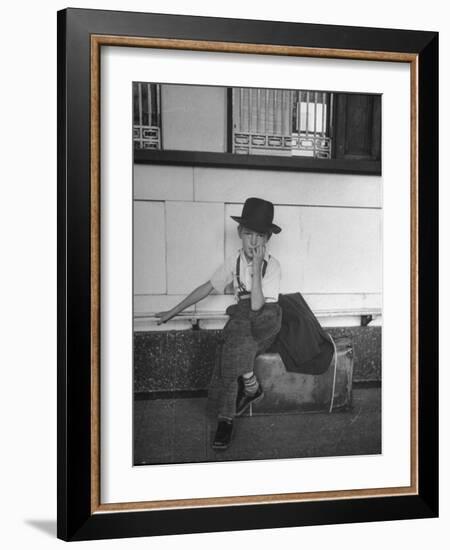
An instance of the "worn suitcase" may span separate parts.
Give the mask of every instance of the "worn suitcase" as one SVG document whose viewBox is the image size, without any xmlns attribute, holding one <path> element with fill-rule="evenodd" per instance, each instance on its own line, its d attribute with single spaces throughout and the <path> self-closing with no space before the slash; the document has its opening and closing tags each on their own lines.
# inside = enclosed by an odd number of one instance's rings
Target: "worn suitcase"
<svg viewBox="0 0 450 550">
<path fill-rule="evenodd" d="M 352 397 L 353 353 L 352 341 L 350 337 L 339 337 L 334 340 L 335 351 L 329 367 L 323 374 L 317 375 L 287 372 L 279 354 L 273 353 L 266 353 L 257 357 L 255 364 L 255 372 L 264 390 L 264 398 L 248 410 L 247 415 L 316 412 L 333 412 L 339 410 L 347 410 L 351 407 Z"/>
</svg>

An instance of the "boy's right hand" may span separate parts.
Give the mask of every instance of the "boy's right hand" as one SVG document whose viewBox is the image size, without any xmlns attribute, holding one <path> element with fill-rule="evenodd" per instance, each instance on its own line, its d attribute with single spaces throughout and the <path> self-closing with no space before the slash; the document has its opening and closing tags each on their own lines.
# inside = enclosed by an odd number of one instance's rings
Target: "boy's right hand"
<svg viewBox="0 0 450 550">
<path fill-rule="evenodd" d="M 175 314 L 171 309 L 170 311 L 164 311 L 155 313 L 155 316 L 160 318 L 157 322 L 157 326 L 168 321 L 173 317 L 176 315 Z"/>
</svg>

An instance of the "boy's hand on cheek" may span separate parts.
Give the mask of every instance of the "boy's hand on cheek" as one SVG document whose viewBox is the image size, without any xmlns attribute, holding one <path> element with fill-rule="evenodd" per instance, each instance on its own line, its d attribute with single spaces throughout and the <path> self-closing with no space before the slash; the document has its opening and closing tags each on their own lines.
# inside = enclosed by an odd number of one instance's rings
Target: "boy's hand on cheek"
<svg viewBox="0 0 450 550">
<path fill-rule="evenodd" d="M 264 259 L 265 253 L 265 245 L 257 245 L 253 250 L 253 262 L 257 265 L 261 265 Z"/>
</svg>

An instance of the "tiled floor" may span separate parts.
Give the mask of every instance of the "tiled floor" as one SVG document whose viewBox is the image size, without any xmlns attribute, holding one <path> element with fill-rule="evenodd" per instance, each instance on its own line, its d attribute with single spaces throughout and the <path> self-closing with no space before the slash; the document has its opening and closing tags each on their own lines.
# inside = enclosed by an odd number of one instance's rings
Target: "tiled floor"
<svg viewBox="0 0 450 550">
<path fill-rule="evenodd" d="M 134 465 L 170 463 L 292 458 L 376 454 L 381 453 L 381 388 L 358 388 L 353 390 L 353 408 L 347 412 L 297 414 L 244 417 L 236 419 L 232 445 L 225 451 L 215 451 L 210 448 L 216 426 L 210 422 L 205 413 L 206 398 L 157 399 L 135 400 L 134 417 L 135 440 Z"/>
</svg>

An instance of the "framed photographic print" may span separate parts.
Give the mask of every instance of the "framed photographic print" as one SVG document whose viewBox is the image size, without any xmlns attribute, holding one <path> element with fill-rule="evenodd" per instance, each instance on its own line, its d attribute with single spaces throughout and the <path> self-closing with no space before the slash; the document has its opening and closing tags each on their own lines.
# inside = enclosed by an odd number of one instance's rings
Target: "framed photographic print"
<svg viewBox="0 0 450 550">
<path fill-rule="evenodd" d="M 438 515 L 437 288 L 437 121 L 438 35 L 432 32 L 349 27 L 74 9 L 58 12 L 58 537 L 76 540 L 431 517 Z"/>
</svg>

